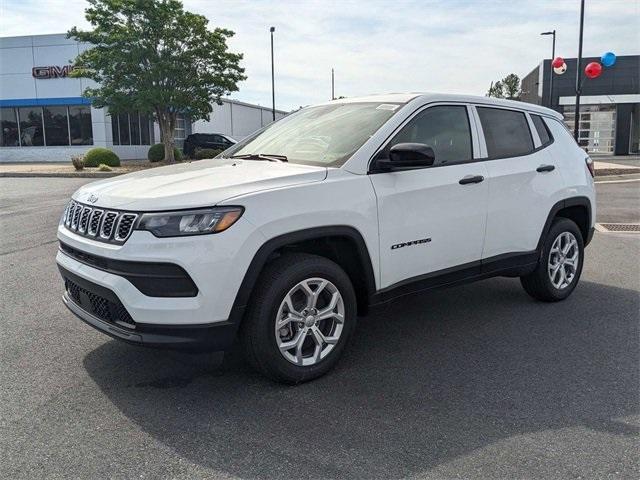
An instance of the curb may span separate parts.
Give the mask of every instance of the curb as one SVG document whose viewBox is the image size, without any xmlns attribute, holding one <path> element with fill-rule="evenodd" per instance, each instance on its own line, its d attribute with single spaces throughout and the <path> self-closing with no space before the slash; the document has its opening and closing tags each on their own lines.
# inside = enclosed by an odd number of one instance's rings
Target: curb
<svg viewBox="0 0 640 480">
<path fill-rule="evenodd" d="M 598 177 L 616 176 L 629 175 L 640 174 L 640 168 L 623 168 L 619 169 L 595 169 L 595 176 Z"/>
</svg>

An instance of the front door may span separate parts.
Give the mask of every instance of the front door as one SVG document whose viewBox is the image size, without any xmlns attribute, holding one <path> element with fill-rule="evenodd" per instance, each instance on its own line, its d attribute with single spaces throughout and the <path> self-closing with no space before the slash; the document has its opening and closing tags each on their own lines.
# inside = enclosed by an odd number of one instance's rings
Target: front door
<svg viewBox="0 0 640 480">
<path fill-rule="evenodd" d="M 392 146 L 399 143 L 423 143 L 433 148 L 436 159 L 432 167 L 403 171 L 369 174 L 377 197 L 379 223 L 381 287 L 386 288 L 404 281 L 450 269 L 479 266 L 484 239 L 488 193 L 487 171 L 483 162 L 474 161 L 472 136 L 467 107 L 463 105 L 437 105 L 426 108 L 411 118 L 379 153 L 376 158 L 385 158 Z"/>
</svg>

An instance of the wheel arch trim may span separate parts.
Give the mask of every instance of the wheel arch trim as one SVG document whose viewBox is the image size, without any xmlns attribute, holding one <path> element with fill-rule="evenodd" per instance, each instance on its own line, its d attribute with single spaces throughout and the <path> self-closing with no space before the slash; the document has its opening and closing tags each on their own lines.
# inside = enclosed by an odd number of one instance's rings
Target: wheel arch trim
<svg viewBox="0 0 640 480">
<path fill-rule="evenodd" d="M 588 230 L 592 230 L 592 208 L 590 199 L 585 196 L 579 196 L 575 197 L 571 197 L 561 200 L 554 204 L 549 213 L 540 236 L 536 249 L 541 256 L 543 243 L 551 227 L 552 222 L 557 216 L 558 212 L 566 208 L 577 206 L 586 208 L 587 212 L 588 226 L 587 225 Z M 587 246 L 591 238 L 591 236 L 588 231 L 584 239 L 584 245 Z"/>
<path fill-rule="evenodd" d="M 251 294 L 262 271 L 272 254 L 281 248 L 289 245 L 311 240 L 319 240 L 324 238 L 341 237 L 349 239 L 355 244 L 359 262 L 362 268 L 365 286 L 368 298 L 376 292 L 375 277 L 370 255 L 362 234 L 353 227 L 345 225 L 314 227 L 295 231 L 280 235 L 270 239 L 263 243 L 254 255 L 244 276 L 234 302 L 234 308 L 243 308 L 248 305 Z"/>
</svg>

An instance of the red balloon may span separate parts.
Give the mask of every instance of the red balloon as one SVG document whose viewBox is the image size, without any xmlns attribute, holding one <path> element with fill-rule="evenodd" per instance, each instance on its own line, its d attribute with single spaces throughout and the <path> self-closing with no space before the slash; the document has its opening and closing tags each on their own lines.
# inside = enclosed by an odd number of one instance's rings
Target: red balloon
<svg viewBox="0 0 640 480">
<path fill-rule="evenodd" d="M 561 57 L 556 57 L 552 62 L 552 64 L 551 64 L 553 68 L 558 68 L 562 66 L 565 62 L 563 58 Z"/>
<path fill-rule="evenodd" d="M 585 68 L 585 73 L 588 78 L 593 79 L 599 77 L 602 72 L 602 66 L 600 63 L 596 62 L 590 62 Z"/>
</svg>

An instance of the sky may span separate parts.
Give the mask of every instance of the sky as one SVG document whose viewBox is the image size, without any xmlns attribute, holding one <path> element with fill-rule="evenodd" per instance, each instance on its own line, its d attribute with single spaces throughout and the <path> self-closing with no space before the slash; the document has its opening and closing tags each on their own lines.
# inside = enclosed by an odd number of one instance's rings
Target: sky
<svg viewBox="0 0 640 480">
<path fill-rule="evenodd" d="M 303 0 L 296 1 L 184 0 L 185 9 L 207 16 L 211 26 L 231 29 L 236 33 L 229 43 L 231 51 L 244 53 L 243 65 L 248 77 L 230 97 L 238 100 L 271 106 L 271 76 L 269 26 L 275 26 L 275 62 L 276 108 L 287 110 L 329 100 L 331 96 L 331 69 L 335 68 L 335 94 L 349 97 L 378 93 L 423 91 L 485 95 L 492 80 L 497 80 L 512 72 L 524 77 L 543 59 L 551 57 L 551 37 L 540 36 L 540 32 L 557 29 L 556 54 L 565 57 L 577 57 L 579 17 L 579 0 L 484 0 L 361 1 Z M 640 0 L 586 0 L 583 55 L 597 57 L 608 50 L 620 55 L 640 54 Z M 65 32 L 72 27 L 90 28 L 84 17 L 85 0 L 0 0 L 0 36 L 14 36 Z"/>
</svg>

